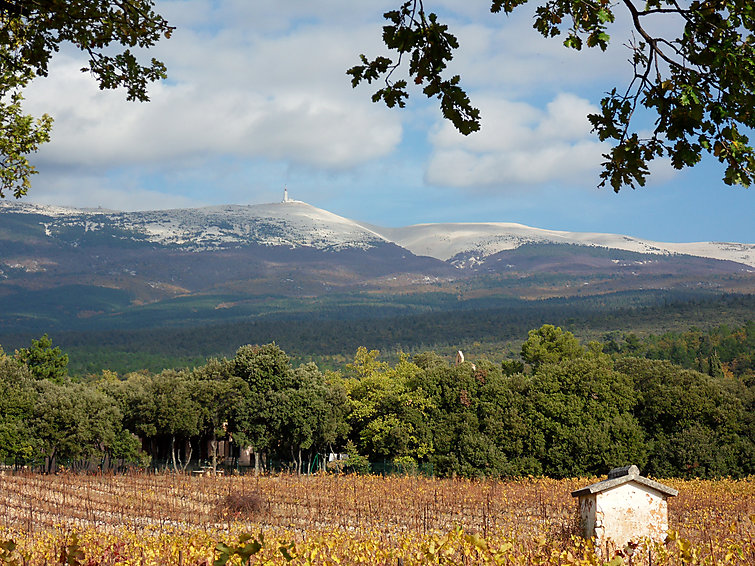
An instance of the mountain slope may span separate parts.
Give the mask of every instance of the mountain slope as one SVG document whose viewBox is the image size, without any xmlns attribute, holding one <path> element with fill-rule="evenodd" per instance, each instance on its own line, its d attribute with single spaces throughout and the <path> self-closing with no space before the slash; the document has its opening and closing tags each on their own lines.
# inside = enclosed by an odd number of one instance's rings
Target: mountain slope
<svg viewBox="0 0 755 566">
<path fill-rule="evenodd" d="M 193 251 L 224 249 L 252 244 L 269 246 L 310 247 L 317 249 L 369 248 L 378 243 L 387 243 L 384 237 L 352 221 L 299 201 L 289 201 L 284 203 L 244 206 L 233 205 L 159 211 L 120 212 L 97 209 L 76 209 L 15 203 L 0 203 L 0 213 L 5 217 L 11 214 L 33 215 L 39 217 L 45 233 L 48 237 L 76 244 L 82 238 L 91 238 L 104 234 L 112 238 L 136 243 L 178 248 Z"/>
<path fill-rule="evenodd" d="M 421 310 L 452 307 L 465 301 L 517 298 L 534 299 L 596 295 L 644 289 L 748 293 L 755 291 L 755 247 L 751 244 L 662 244 L 625 236 L 544 230 L 511 223 L 426 224 L 401 228 L 381 228 L 353 221 L 296 200 L 273 204 L 139 212 L 84 210 L 0 201 L 0 332 L 10 327 L 46 328 L 54 322 L 63 328 L 75 319 L 79 325 L 97 324 L 155 324 L 163 320 L 190 320 L 257 316 L 278 300 L 275 312 L 285 311 L 292 301 L 311 301 L 328 296 L 331 305 L 386 306 L 386 302 L 402 296 Z"/>
<path fill-rule="evenodd" d="M 755 244 L 722 242 L 662 243 L 624 235 L 547 230 L 514 223 L 454 223 L 422 224 L 397 228 L 377 227 L 351 220 L 299 201 L 286 202 L 244 206 L 232 205 L 159 211 L 121 212 L 93 209 L 84 210 L 22 203 L 0 202 L 0 234 L 10 237 L 8 226 L 13 217 L 26 216 L 43 228 L 46 237 L 73 245 L 106 241 L 111 245 L 119 241 L 128 246 L 159 246 L 192 251 L 207 251 L 255 245 L 265 246 L 306 247 L 322 250 L 369 249 L 381 244 L 392 243 L 418 256 L 426 256 L 467 268 L 486 257 L 528 244 L 566 244 L 597 247 L 657 255 L 682 254 L 733 262 L 755 267 Z"/>
<path fill-rule="evenodd" d="M 622 235 L 572 232 L 539 229 L 513 223 L 447 223 L 442 224 L 422 224 L 399 228 L 380 229 L 382 235 L 417 255 L 424 255 L 451 262 L 469 264 L 469 259 L 474 257 L 478 261 L 503 251 L 515 249 L 526 244 L 566 244 L 601 247 L 646 254 L 684 254 L 739 263 L 755 268 L 755 244 L 703 242 L 693 243 L 661 243 Z"/>
<path fill-rule="evenodd" d="M 52 319 L 66 325 L 66 320 L 90 322 L 111 316 L 114 325 L 128 317 L 137 322 L 139 309 L 148 319 L 147 305 L 165 303 L 173 319 L 197 317 L 201 311 L 209 311 L 209 316 L 242 316 L 255 310 L 258 303 L 273 297 L 298 299 L 373 289 L 376 281 L 409 276 L 413 280 L 448 278 L 456 270 L 450 265 L 434 258 L 419 257 L 352 221 L 298 201 L 267 205 L 210 207 L 201 209 L 121 213 L 101 210 L 81 210 L 13 203 L 0 205 L 0 326 L 47 325 Z"/>
</svg>

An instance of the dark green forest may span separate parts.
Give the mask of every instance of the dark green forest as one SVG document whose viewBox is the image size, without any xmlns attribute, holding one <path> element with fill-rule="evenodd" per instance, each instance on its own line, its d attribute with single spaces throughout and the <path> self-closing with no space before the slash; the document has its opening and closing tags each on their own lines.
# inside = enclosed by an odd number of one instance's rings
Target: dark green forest
<svg viewBox="0 0 755 566">
<path fill-rule="evenodd" d="M 210 357 L 232 357 L 240 345 L 275 342 L 285 350 L 295 365 L 312 361 L 321 369 L 338 369 L 351 359 L 359 346 L 364 345 L 380 350 L 382 359 L 395 364 L 402 353 L 417 354 L 431 349 L 450 360 L 458 348 L 475 357 L 483 356 L 496 363 L 516 355 L 529 330 L 548 323 L 567 328 L 582 340 L 620 341 L 626 333 L 641 337 L 684 332 L 693 327 L 708 329 L 721 324 L 736 326 L 749 319 L 755 320 L 755 296 L 676 291 L 625 292 L 577 298 L 558 298 L 543 300 L 485 297 L 460 301 L 436 294 L 369 298 L 367 304 L 364 297 L 339 297 L 337 302 L 304 301 L 282 304 L 270 314 L 208 324 L 170 325 L 157 319 L 137 329 L 100 328 L 84 331 L 56 331 L 49 333 L 70 356 L 69 369 L 73 375 L 98 374 L 104 369 L 124 373 L 146 369 L 156 373 L 164 369 L 200 366 Z M 0 334 L 0 342 L 9 352 L 27 345 L 42 333 L 9 332 L 10 325 Z M 675 362 L 691 368 L 698 367 L 674 358 Z"/>
<path fill-rule="evenodd" d="M 85 471 L 149 466 L 185 469 L 196 464 L 237 466 L 243 450 L 251 450 L 250 467 L 265 471 L 280 462 L 300 473 L 326 468 L 324 454 L 347 454 L 330 468 L 350 472 L 369 472 L 371 462 L 387 462 L 406 472 L 421 469 L 442 476 L 493 477 L 544 475 L 558 478 L 603 473 L 614 467 L 636 463 L 647 474 L 662 477 L 745 477 L 755 472 L 755 322 L 738 326 L 720 325 L 703 331 L 696 328 L 659 334 L 614 333 L 588 343 L 549 323 L 523 333 L 517 353 L 497 361 L 481 356 L 455 364 L 432 350 L 403 354 L 388 363 L 378 352 L 361 346 L 336 370 L 324 370 L 311 362 L 298 365 L 275 343 L 241 346 L 231 356 L 206 359 L 192 368 L 118 373 L 106 370 L 96 375 L 69 376 L 68 355 L 46 335 L 0 357 L 0 461 L 51 472 L 62 466 Z"/>
</svg>

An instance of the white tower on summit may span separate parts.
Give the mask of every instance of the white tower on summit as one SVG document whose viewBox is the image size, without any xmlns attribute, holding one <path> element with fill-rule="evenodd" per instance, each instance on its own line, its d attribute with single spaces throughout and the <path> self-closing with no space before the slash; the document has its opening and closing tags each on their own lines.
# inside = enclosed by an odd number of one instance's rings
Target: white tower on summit
<svg viewBox="0 0 755 566">
<path fill-rule="evenodd" d="M 284 192 L 283 203 L 287 203 L 290 202 L 288 196 L 287 188 L 288 187 L 284 186 Z"/>
</svg>

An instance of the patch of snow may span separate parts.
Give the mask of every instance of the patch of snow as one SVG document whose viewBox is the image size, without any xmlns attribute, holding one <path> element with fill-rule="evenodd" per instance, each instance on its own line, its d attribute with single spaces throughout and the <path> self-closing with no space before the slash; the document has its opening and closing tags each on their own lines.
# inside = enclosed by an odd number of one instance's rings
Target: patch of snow
<svg viewBox="0 0 755 566">
<path fill-rule="evenodd" d="M 22 203 L 2 203 L 3 209 L 9 212 L 44 215 L 50 220 L 42 223 L 46 234 L 51 237 L 62 227 L 80 227 L 89 232 L 112 228 L 137 235 L 134 239 L 141 239 L 157 245 L 178 246 L 191 250 L 209 250 L 253 244 L 298 247 L 305 246 L 320 249 L 340 250 L 350 248 L 368 249 L 387 240 L 380 234 L 355 222 L 299 201 L 247 206 L 228 205 L 191 209 L 178 209 L 165 211 L 125 212 L 104 211 L 100 209 L 74 209 Z"/>
<path fill-rule="evenodd" d="M 755 267 L 755 244 L 711 242 L 685 243 L 663 243 L 640 239 L 625 235 L 571 232 L 540 229 L 513 223 L 448 223 L 444 224 L 424 224 L 382 230 L 383 235 L 416 254 L 428 256 L 447 261 L 460 254 L 470 254 L 474 256 L 488 256 L 506 250 L 511 250 L 528 243 L 538 243 L 573 244 L 602 247 L 640 253 L 661 255 L 684 254 L 715 259 L 732 261 Z"/>
<path fill-rule="evenodd" d="M 547 230 L 514 223 L 456 223 L 422 224 L 399 228 L 382 228 L 348 219 L 300 201 L 291 201 L 257 205 L 224 205 L 192 209 L 134 212 L 122 212 L 99 209 L 76 209 L 45 205 L 0 201 L 0 213 L 36 214 L 45 217 L 42 225 L 47 236 L 52 237 L 65 227 L 78 227 L 88 231 L 112 229 L 120 231 L 118 237 L 146 241 L 156 245 L 175 246 L 194 251 L 217 249 L 255 244 L 272 246 L 311 247 L 323 250 L 369 249 L 381 243 L 394 243 L 420 256 L 427 256 L 451 262 L 459 268 L 474 267 L 490 255 L 531 243 L 554 243 L 596 246 L 633 252 L 662 255 L 683 254 L 736 262 L 755 268 L 755 244 L 724 242 L 662 243 L 624 235 Z"/>
</svg>

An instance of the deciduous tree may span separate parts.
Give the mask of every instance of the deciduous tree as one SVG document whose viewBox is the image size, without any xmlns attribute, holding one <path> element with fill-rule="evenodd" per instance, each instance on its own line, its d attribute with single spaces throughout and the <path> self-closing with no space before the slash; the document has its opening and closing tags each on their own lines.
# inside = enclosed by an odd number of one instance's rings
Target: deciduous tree
<svg viewBox="0 0 755 566">
<path fill-rule="evenodd" d="M 580 357 L 584 354 L 584 350 L 572 333 L 546 323 L 538 329 L 529 330 L 528 339 L 522 344 L 521 355 L 524 361 L 532 365 L 534 369 L 545 363 L 555 363 Z"/>
<path fill-rule="evenodd" d="M 280 408 L 276 406 L 278 392 L 295 387 L 296 381 L 289 357 L 275 343 L 259 346 L 246 345 L 239 348 L 231 363 L 231 374 L 244 380 L 248 386 L 248 392 L 236 407 L 234 420 L 238 439 L 253 447 L 255 458 L 255 471 L 259 472 L 262 454 L 267 452 L 278 439 L 276 435 L 275 423 L 280 421 L 278 414 Z"/>
<path fill-rule="evenodd" d="M 33 434 L 30 423 L 34 410 L 37 393 L 34 386 L 34 380 L 27 366 L 19 366 L 15 361 L 0 350 L 0 460 L 14 459 L 18 458 L 23 459 L 31 457 L 38 443 Z"/>
<path fill-rule="evenodd" d="M 200 413 L 200 428 L 210 436 L 212 469 L 216 473 L 217 463 L 218 440 L 228 437 L 235 408 L 248 393 L 248 386 L 244 380 L 231 374 L 231 363 L 227 360 L 210 359 L 205 365 L 195 369 L 191 374 L 192 380 L 191 386 L 193 391 L 192 396 L 195 400 Z"/>
<path fill-rule="evenodd" d="M 35 378 L 50 380 L 59 383 L 63 383 L 69 374 L 67 369 L 69 358 L 58 346 L 53 347 L 52 341 L 46 333 L 39 339 L 32 339 L 32 343 L 30 347 L 17 350 L 15 356 L 18 361 L 27 366 Z"/>
<path fill-rule="evenodd" d="M 648 458 L 642 428 L 632 413 L 636 400 L 631 377 L 613 369 L 611 361 L 605 357 L 584 357 L 543 364 L 532 377 L 527 400 L 529 407 L 529 452 L 541 462 L 546 475 L 554 477 L 567 477 L 602 473 L 611 468 L 632 463 L 643 466 Z"/>
<path fill-rule="evenodd" d="M 165 370 L 151 379 L 151 387 L 156 409 L 155 422 L 157 433 L 162 434 L 170 438 L 171 446 L 171 459 L 173 467 L 177 471 L 179 464 L 184 470 L 188 465 L 192 456 L 191 438 L 198 435 L 201 421 L 200 408 L 195 398 L 188 372 L 184 371 Z M 185 446 L 183 462 L 177 455 L 176 440 L 184 439 Z"/>
<path fill-rule="evenodd" d="M 377 360 L 379 352 L 358 348 L 354 363 L 347 366 L 350 371 L 356 371 L 358 377 L 345 382 L 352 408 L 349 418 L 352 428 L 354 440 L 368 456 L 379 459 L 392 458 L 402 458 L 423 459 L 433 451 L 432 432 L 427 423 L 433 405 L 417 379 L 422 369 L 403 356 L 395 368 Z"/>
<path fill-rule="evenodd" d="M 88 463 L 94 456 L 102 459 L 113 449 L 122 428 L 121 415 L 114 401 L 94 387 L 81 384 L 58 384 L 47 381 L 38 382 L 39 391 L 31 424 L 35 435 L 42 448 L 47 459 L 49 471 L 53 470 L 61 459 L 69 464 Z"/>
</svg>

